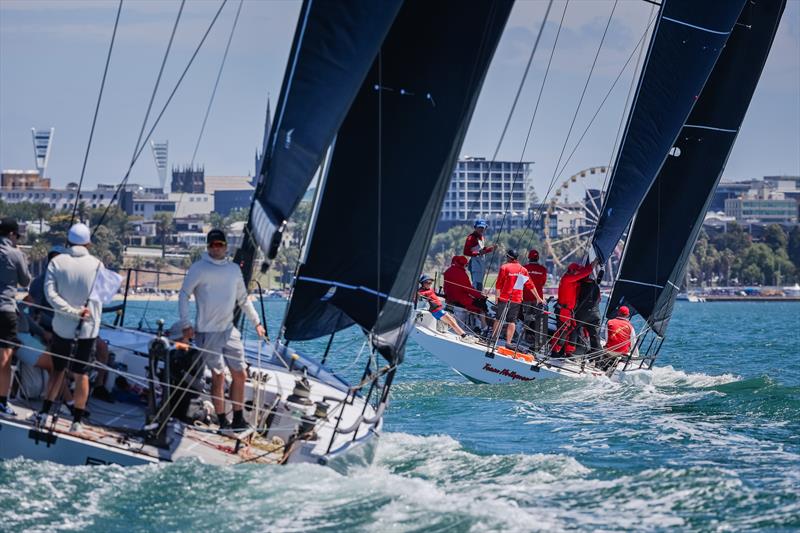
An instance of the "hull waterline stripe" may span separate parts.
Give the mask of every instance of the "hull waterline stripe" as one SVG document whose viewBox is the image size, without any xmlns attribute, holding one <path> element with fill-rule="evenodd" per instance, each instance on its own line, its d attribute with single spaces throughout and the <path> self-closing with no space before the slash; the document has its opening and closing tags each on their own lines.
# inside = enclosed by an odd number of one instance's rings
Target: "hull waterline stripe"
<svg viewBox="0 0 800 533">
<path fill-rule="evenodd" d="M 684 127 L 693 128 L 704 129 L 708 130 L 724 132 L 733 133 L 738 133 L 738 129 L 729 129 L 713 127 L 709 126 L 699 125 L 685 124 Z"/>
<path fill-rule="evenodd" d="M 623 282 L 640 285 L 658 288 L 662 289 L 665 288 L 661 285 L 654 284 L 637 281 L 620 278 L 619 279 L 618 277 L 617 282 Z"/>
<path fill-rule="evenodd" d="M 409 306 L 413 306 L 412 302 L 393 297 L 368 287 L 347 284 L 340 282 L 304 276 L 299 276 L 297 279 L 301 281 L 306 281 L 319 284 L 344 288 L 352 290 L 360 290 L 371 294 L 376 295 L 398 304 Z"/>
<path fill-rule="evenodd" d="M 686 22 L 671 18 L 667 17 L 662 17 L 662 20 L 666 20 L 674 23 L 686 26 L 691 28 L 696 29 L 707 32 L 720 35 L 729 35 L 730 31 L 726 32 L 714 30 L 692 24 Z"/>
</svg>

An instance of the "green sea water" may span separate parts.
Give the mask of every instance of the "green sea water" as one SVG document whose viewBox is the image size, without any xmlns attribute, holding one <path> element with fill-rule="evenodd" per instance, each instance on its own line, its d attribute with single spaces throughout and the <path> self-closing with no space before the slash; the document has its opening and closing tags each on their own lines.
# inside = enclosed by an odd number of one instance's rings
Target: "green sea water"
<svg viewBox="0 0 800 533">
<path fill-rule="evenodd" d="M 396 384 L 374 465 L 342 474 L 314 465 L 211 467 L 195 461 L 148 467 L 68 467 L 19 459 L 0 463 L 0 531 L 373 531 L 702 530 L 800 530 L 800 303 L 679 303 L 651 382 L 614 382 L 603 379 L 562 379 L 510 385 L 475 385 L 467 382 L 411 342 Z M 332 362 L 346 373 L 361 369 L 356 357 L 363 339 L 357 331 L 337 335 Z M 129 326 L 144 314 L 148 320 L 174 318 L 175 304 L 132 302 Z M 271 328 L 275 332 L 285 305 L 279 302 L 267 303 Z M 302 346 L 311 353 L 324 349 L 324 341 Z"/>
</svg>

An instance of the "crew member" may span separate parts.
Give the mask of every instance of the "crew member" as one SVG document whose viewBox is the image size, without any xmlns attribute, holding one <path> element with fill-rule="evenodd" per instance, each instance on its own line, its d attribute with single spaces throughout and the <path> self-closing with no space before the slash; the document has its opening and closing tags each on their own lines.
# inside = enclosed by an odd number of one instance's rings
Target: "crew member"
<svg viewBox="0 0 800 533">
<path fill-rule="evenodd" d="M 33 322 L 31 329 L 39 329 L 38 335 L 48 347 L 52 341 L 53 335 L 52 321 L 54 313 L 52 307 L 46 297 L 45 290 L 45 281 L 47 273 L 46 269 L 30 283 L 29 291 L 23 301 L 28 304 L 33 304 L 28 306 L 28 323 Z M 109 391 L 105 387 L 105 379 L 107 375 L 105 368 L 101 367 L 97 370 L 92 393 L 92 397 L 111 403 L 115 402 Z M 108 344 L 101 338 L 97 337 L 94 354 L 97 360 L 104 365 L 108 364 L 109 355 Z M 68 253 L 68 249 L 58 244 L 49 251 L 47 258 L 47 267 L 53 258 L 63 253 Z M 75 409 L 69 393 L 68 388 L 64 387 L 65 398 L 69 399 L 66 406 L 71 410 Z"/>
<path fill-rule="evenodd" d="M 452 258 L 450 267 L 443 273 L 445 299 L 447 303 L 461 307 L 470 312 L 478 315 L 484 328 L 486 327 L 486 318 L 484 314 L 487 310 L 486 301 L 486 297 L 479 291 L 474 289 L 466 269 L 468 259 L 464 256 L 459 255 Z"/>
<path fill-rule="evenodd" d="M 533 289 L 524 288 L 522 306 L 524 321 L 532 333 L 531 337 L 533 350 L 537 350 L 546 343 L 547 331 L 547 310 L 544 298 L 544 286 L 546 282 L 548 273 L 547 268 L 539 263 L 539 251 L 532 248 L 528 253 L 528 263 L 524 265 L 533 284 Z"/>
<path fill-rule="evenodd" d="M 419 281 L 418 295 L 429 303 L 429 310 L 436 320 L 444 323 L 458 334 L 462 340 L 468 341 L 472 340 L 462 328 L 458 324 L 454 318 L 444 310 L 444 307 L 432 287 L 433 283 L 433 279 L 427 274 L 421 274 Z"/>
<path fill-rule="evenodd" d="M 220 431 L 241 431 L 249 427 L 243 416 L 243 406 L 246 377 L 244 350 L 240 333 L 233 323 L 235 307 L 239 306 L 254 326 L 259 337 L 264 337 L 266 332 L 252 303 L 249 299 L 240 268 L 227 257 L 227 243 L 225 233 L 218 229 L 211 229 L 207 235 L 207 251 L 188 270 L 179 293 L 179 316 L 184 340 L 194 339 L 195 344 L 201 349 L 207 366 L 212 372 L 212 397 Z M 226 364 L 231 374 L 230 400 L 233 406 L 232 425 L 226 419 L 224 392 Z M 196 332 L 189 320 L 189 298 L 195 297 L 197 313 L 196 320 Z"/>
<path fill-rule="evenodd" d="M 483 291 L 483 284 L 484 274 L 486 270 L 486 260 L 484 256 L 494 250 L 493 246 L 486 247 L 484 234 L 487 227 L 486 221 L 482 219 L 477 219 L 474 224 L 474 230 L 466 239 L 463 252 L 465 256 L 469 258 L 469 269 L 473 282 L 473 286 L 479 291 Z"/>
<path fill-rule="evenodd" d="M 578 329 L 585 331 L 588 337 L 590 349 L 593 354 L 598 354 L 602 348 L 599 337 L 599 332 L 601 321 L 601 317 L 599 308 L 601 299 L 600 283 L 604 273 L 601 269 L 596 278 L 591 274 L 586 278 L 580 282 L 578 300 L 575 310 L 575 319 Z"/>
<path fill-rule="evenodd" d="M 91 232 L 85 224 L 77 223 L 70 228 L 68 235 L 69 251 L 53 257 L 48 266 L 45 281 L 45 295 L 54 311 L 52 325 L 54 333 L 49 350 L 53 353 L 53 372 L 49 379 L 47 395 L 35 420 L 38 425 L 44 424 L 53 402 L 61 393 L 65 371 L 68 367 L 75 379 L 73 419 L 70 431 L 79 432 L 83 428 L 81 424 L 89 393 L 88 365 L 93 357 L 101 319 L 102 305 L 99 301 L 89 298 L 102 265 L 101 261 L 90 254 Z"/>
<path fill-rule="evenodd" d="M 15 348 L 15 344 L 19 344 L 17 336 L 17 314 L 16 295 L 18 286 L 27 287 L 31 280 L 24 254 L 17 247 L 17 242 L 19 238 L 19 227 L 17 221 L 12 218 L 3 218 L 0 222 L 0 416 L 14 417 L 16 413 L 8 404 L 8 398 L 11 382 L 11 359 Z"/>
<path fill-rule="evenodd" d="M 498 334 L 502 322 L 507 324 L 506 333 L 506 344 L 511 346 L 515 328 L 515 323 L 519 315 L 524 289 L 534 290 L 534 286 L 529 276 L 528 270 L 519 264 L 517 250 L 509 249 L 506 253 L 507 262 L 500 267 L 496 281 L 497 296 L 496 319 L 493 326 L 492 339 Z"/>
<path fill-rule="evenodd" d="M 558 299 L 559 311 L 558 315 L 559 325 L 553 343 L 553 353 L 558 356 L 564 354 L 568 356 L 575 351 L 574 339 L 575 329 L 574 310 L 577 302 L 578 292 L 580 282 L 591 274 L 597 262 L 597 259 L 582 267 L 576 263 L 571 263 L 560 281 L 558 291 Z"/>
<path fill-rule="evenodd" d="M 617 316 L 607 322 L 607 327 L 608 337 L 606 345 L 606 349 L 609 354 L 614 357 L 626 356 L 630 354 L 632 346 L 635 341 L 635 331 L 630 321 L 630 312 L 628 306 L 622 306 L 618 309 Z"/>
</svg>

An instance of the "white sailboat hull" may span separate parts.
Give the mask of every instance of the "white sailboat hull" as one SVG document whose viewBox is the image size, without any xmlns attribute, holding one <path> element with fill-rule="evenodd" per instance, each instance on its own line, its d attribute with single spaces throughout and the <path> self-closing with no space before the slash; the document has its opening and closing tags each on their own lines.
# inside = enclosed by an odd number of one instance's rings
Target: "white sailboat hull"
<svg viewBox="0 0 800 533">
<path fill-rule="evenodd" d="M 494 384 L 521 383 L 544 379 L 563 378 L 581 378 L 586 377 L 605 378 L 607 373 L 590 365 L 568 359 L 552 359 L 525 353 L 519 353 L 503 348 L 497 348 L 493 351 L 483 343 L 466 343 L 452 333 L 442 333 L 436 330 L 436 320 L 426 311 L 420 311 L 411 336 L 420 346 L 464 377 L 475 383 Z M 620 362 L 616 370 L 611 375 L 613 379 L 623 379 L 634 374 L 646 378 L 650 375 L 649 369 L 633 365 Z"/>
<path fill-rule="evenodd" d="M 71 419 L 63 416 L 39 429 L 26 419 L 38 409 L 39 402 L 17 398 L 10 401 L 18 415 L 12 418 L 0 418 L 0 460 L 22 457 L 34 460 L 44 460 L 68 465 L 113 464 L 128 466 L 195 458 L 210 464 L 225 465 L 245 462 L 268 463 L 296 463 L 305 462 L 327 465 L 342 472 L 351 466 L 371 463 L 383 421 L 360 394 L 346 402 L 348 385 L 311 360 L 300 358 L 288 369 L 270 348 L 259 356 L 251 344 L 246 349 L 250 367 L 244 403 L 253 402 L 258 395 L 261 415 L 273 408 L 275 415 L 265 434 L 237 438 L 216 434 L 215 427 L 195 426 L 172 420 L 165 430 L 170 444 L 158 446 L 146 440 L 141 430 L 145 424 L 146 406 L 121 402 L 109 403 L 90 398 L 87 409 L 91 414 L 80 433 L 69 433 Z M 148 344 L 153 336 L 143 332 L 117 330 L 105 327 L 100 331 L 115 356 L 118 373 L 110 370 L 107 383 L 113 383 L 118 374 L 135 383 L 137 375 L 145 383 Z M 297 439 L 299 416 L 313 416 L 315 403 L 324 400 L 331 406 L 327 417 L 317 418 L 313 437 Z M 303 367 L 311 386 L 308 407 L 287 402 Z M 245 408 L 245 417 L 252 425 L 255 410 Z"/>
</svg>

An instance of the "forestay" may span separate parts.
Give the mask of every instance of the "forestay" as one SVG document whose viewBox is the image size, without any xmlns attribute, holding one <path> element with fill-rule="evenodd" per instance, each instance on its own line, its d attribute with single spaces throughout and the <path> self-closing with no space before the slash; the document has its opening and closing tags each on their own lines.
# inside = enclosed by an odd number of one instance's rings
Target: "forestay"
<svg viewBox="0 0 800 533">
<path fill-rule="evenodd" d="M 672 154 L 667 160 L 639 210 L 628 238 L 623 263 L 609 305 L 610 311 L 623 303 L 633 307 L 646 318 L 658 335 L 664 335 L 681 282 L 711 197 L 721 176 L 766 61 L 785 6 L 785 0 L 760 0 L 746 5 L 686 124 L 681 131 Z"/>
<path fill-rule="evenodd" d="M 744 0 L 727 0 L 723 2 L 699 2 L 695 0 L 663 0 L 661 8 L 621 145 L 593 239 L 594 251 L 603 262 L 609 258 L 638 209 L 675 141 L 723 48 L 744 4 Z"/>
<path fill-rule="evenodd" d="M 305 0 L 302 6 L 269 139 L 257 170 L 259 179 L 243 248 L 237 258 L 246 270 L 244 279 L 249 279 L 256 243 L 262 250 L 269 251 L 276 232 L 294 211 L 309 185 L 325 153 L 348 110 L 401 4 L 401 0 L 355 0 L 346 2 Z"/>
<path fill-rule="evenodd" d="M 442 202 L 490 62 L 511 9 L 512 1 L 473 0 L 467 10 L 461 2 L 411 0 L 404 3 L 337 137 L 314 226 L 308 242 L 307 261 L 300 267 L 285 324 L 285 339 L 300 340 L 315 338 L 357 324 L 371 332 L 373 345 L 390 361 L 399 362 L 410 327 L 411 302 Z"/>
</svg>

